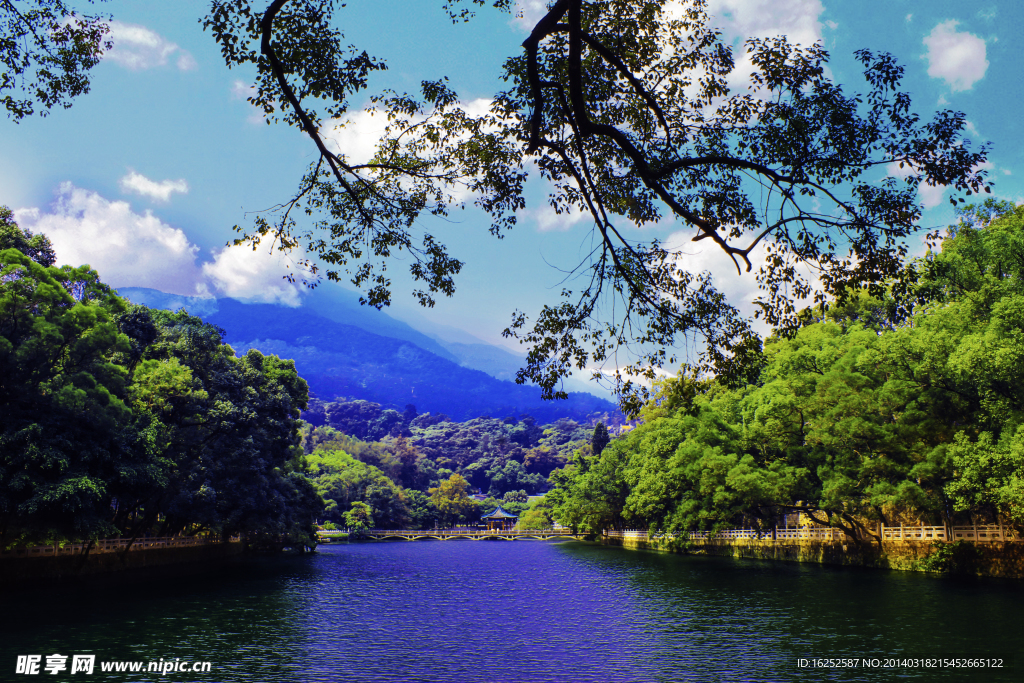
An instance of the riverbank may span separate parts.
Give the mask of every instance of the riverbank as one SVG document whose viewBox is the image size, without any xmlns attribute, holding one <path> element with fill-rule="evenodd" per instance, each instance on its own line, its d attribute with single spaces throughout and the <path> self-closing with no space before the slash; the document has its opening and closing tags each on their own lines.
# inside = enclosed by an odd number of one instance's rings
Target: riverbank
<svg viewBox="0 0 1024 683">
<path fill-rule="evenodd" d="M 225 543 L 212 543 L 194 546 L 132 550 L 128 552 L 107 552 L 84 555 L 78 554 L 43 557 L 0 557 L 0 586 L 29 584 L 37 582 L 75 581 L 82 578 L 126 574 L 141 576 L 157 573 L 162 575 L 199 572 L 237 559 L 243 555 L 245 543 L 237 541 Z"/>
<path fill-rule="evenodd" d="M 600 536 L 600 543 L 636 550 L 653 550 L 672 553 L 710 555 L 765 560 L 865 567 L 906 571 L 918 571 L 1005 578 L 1024 578 L 1024 543 L 999 541 L 979 543 L 965 542 L 946 543 L 923 541 L 886 541 L 864 545 L 836 540 L 802 539 L 779 540 L 746 538 L 728 539 L 691 539 L 686 541 L 669 537 L 618 537 Z"/>
</svg>

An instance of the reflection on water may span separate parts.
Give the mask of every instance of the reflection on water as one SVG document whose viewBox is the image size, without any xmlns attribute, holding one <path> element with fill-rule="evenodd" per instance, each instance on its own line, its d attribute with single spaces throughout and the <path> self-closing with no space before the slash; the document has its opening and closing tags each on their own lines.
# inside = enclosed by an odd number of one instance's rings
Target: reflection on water
<svg viewBox="0 0 1024 683">
<path fill-rule="evenodd" d="M 14 671 L 16 654 L 97 654 L 97 660 L 208 660 L 214 664 L 210 674 L 156 676 L 130 673 L 54 676 L 45 679 L 132 681 L 517 681 L 926 681 L 941 680 L 1014 681 L 1024 679 L 1013 665 L 1024 662 L 1020 620 L 1024 599 L 1018 582 L 990 580 L 953 580 L 913 574 L 643 553 L 579 543 L 445 541 L 322 546 L 316 556 L 253 560 L 210 575 L 145 583 L 119 581 L 1 594 L 3 619 L 0 670 Z M 837 657 L 1003 657 L 1013 669 L 980 671 L 922 669 L 833 671 L 797 669 L 798 658 Z"/>
</svg>

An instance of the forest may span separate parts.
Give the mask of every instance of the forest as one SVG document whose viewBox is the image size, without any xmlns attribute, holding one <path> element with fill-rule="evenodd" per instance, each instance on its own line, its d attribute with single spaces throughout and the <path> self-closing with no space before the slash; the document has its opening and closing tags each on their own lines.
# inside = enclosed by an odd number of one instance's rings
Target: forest
<svg viewBox="0 0 1024 683">
<path fill-rule="evenodd" d="M 616 417 L 598 413 L 584 426 L 567 417 L 546 425 L 538 425 L 532 417 L 479 418 L 455 423 L 445 415 L 418 414 L 411 404 L 402 413 L 362 400 L 323 403 L 313 398 L 304 414 L 303 443 L 313 483 L 327 502 L 325 517 L 330 523 L 352 527 L 346 515 L 356 501 L 364 503 L 373 526 L 380 528 L 427 528 L 439 524 L 472 523 L 499 504 L 515 514 L 536 510 L 530 521 L 546 527 L 552 523 L 545 504 L 526 505 L 530 496 L 547 491 L 549 474 L 567 465 L 579 452 L 591 450 L 594 440 L 608 439 L 605 421 Z"/>
<path fill-rule="evenodd" d="M 855 289 L 825 305 L 803 310 L 799 329 L 790 334 L 774 333 L 764 341 L 760 374 L 754 382 L 733 382 L 685 371 L 658 384 L 656 396 L 641 408 L 642 425 L 610 444 L 599 456 L 584 457 L 551 474 L 555 489 L 548 494 L 556 518 L 577 529 L 638 528 L 674 533 L 737 527 L 770 528 L 785 515 L 799 514 L 807 523 L 833 526 L 856 538 L 872 539 L 878 524 L 1024 523 L 1024 207 L 991 200 L 960 211 L 960 222 L 948 228 L 938 249 L 908 263 L 902 273 L 877 290 Z"/>
</svg>

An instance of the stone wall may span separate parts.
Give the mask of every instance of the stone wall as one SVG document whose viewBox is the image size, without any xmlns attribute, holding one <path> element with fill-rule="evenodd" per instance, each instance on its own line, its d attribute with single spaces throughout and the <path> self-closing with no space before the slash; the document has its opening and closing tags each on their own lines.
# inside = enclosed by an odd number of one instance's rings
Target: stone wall
<svg viewBox="0 0 1024 683">
<path fill-rule="evenodd" d="M 993 542 L 981 543 L 961 542 L 949 544 L 912 541 L 898 541 L 860 545 L 850 542 L 803 539 L 797 540 L 745 539 L 684 541 L 668 538 L 643 539 L 601 537 L 603 543 L 633 549 L 646 549 L 687 554 L 700 554 L 755 559 L 870 567 L 906 571 L 924 571 L 1010 578 L 1024 578 L 1024 542 Z"/>
<path fill-rule="evenodd" d="M 86 555 L 70 555 L 51 557 L 16 557 L 0 555 L 0 584 L 21 583 L 39 581 L 72 580 L 79 577 L 94 576 L 126 571 L 144 571 L 151 568 L 173 566 L 216 565 L 223 561 L 236 558 L 242 554 L 245 545 L 240 542 L 231 542 L 188 547 L 133 550 L 126 554 L 122 552 L 109 552 Z"/>
</svg>

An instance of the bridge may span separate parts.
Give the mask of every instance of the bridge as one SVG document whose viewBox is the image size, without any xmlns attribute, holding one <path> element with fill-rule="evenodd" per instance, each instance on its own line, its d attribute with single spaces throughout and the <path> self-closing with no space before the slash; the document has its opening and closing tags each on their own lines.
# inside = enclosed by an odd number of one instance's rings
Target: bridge
<svg viewBox="0 0 1024 683">
<path fill-rule="evenodd" d="M 409 541 L 424 540 L 469 540 L 473 541 L 486 540 L 531 540 L 584 539 L 584 534 L 574 534 L 568 529 L 527 530 L 443 529 L 409 530 L 391 530 L 372 529 L 361 532 L 361 537 L 376 540 L 405 540 Z M 317 533 L 321 541 L 326 541 L 333 537 L 345 535 L 345 531 L 322 530 Z"/>
</svg>

